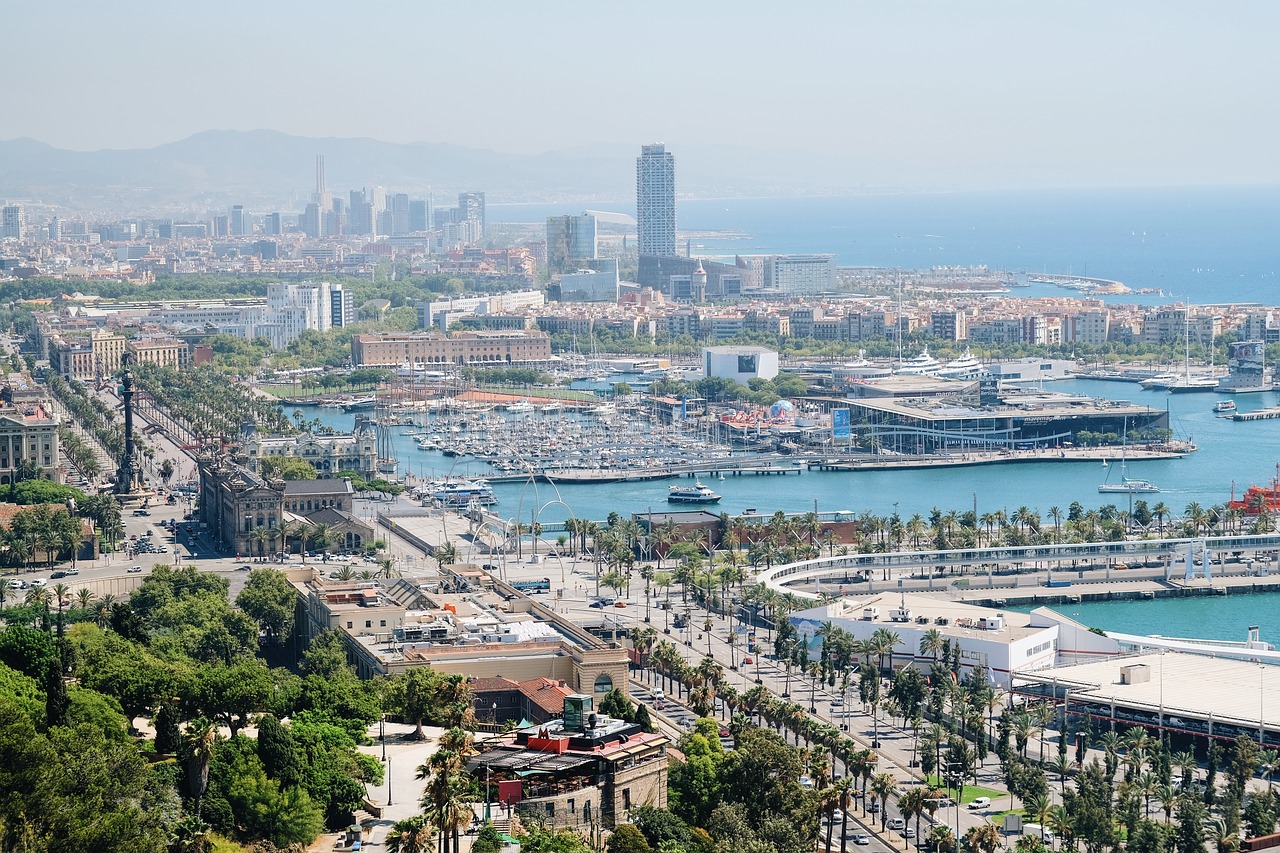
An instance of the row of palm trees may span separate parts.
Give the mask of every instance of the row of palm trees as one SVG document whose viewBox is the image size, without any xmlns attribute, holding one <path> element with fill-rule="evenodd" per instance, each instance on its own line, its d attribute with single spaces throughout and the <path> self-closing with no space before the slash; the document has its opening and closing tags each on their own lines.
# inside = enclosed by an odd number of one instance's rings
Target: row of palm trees
<svg viewBox="0 0 1280 853">
<path fill-rule="evenodd" d="M 293 523 L 287 523 L 276 526 L 259 525 L 249 532 L 248 537 L 250 544 L 257 552 L 257 556 L 265 560 L 267 552 L 276 553 L 278 544 L 288 544 L 291 540 L 299 544 L 302 561 L 305 563 L 307 551 L 313 548 L 323 550 L 332 546 L 337 541 L 337 533 L 330 525 L 323 523 L 312 523 L 300 520 Z"/>
<path fill-rule="evenodd" d="M 64 609 L 72 608 L 66 615 L 76 617 L 75 611 L 79 610 L 79 617 L 87 619 L 104 629 L 110 626 L 114 607 L 117 602 L 115 595 L 108 594 L 100 597 L 86 587 L 73 592 L 69 585 L 60 582 L 52 585 L 28 588 L 23 600 L 24 605 L 35 609 L 40 615 L 43 627 L 47 630 L 56 625 L 60 627 L 63 623 Z M 4 609 L 7 586 L 0 583 L 0 610 Z M 51 608 L 57 609 L 56 621 L 51 620 Z"/>
<path fill-rule="evenodd" d="M 274 434 L 290 434 L 297 431 L 278 401 L 257 395 L 238 383 L 229 381 L 209 365 L 181 370 L 153 365 L 140 364 L 133 367 L 138 387 L 193 437 L 237 436 L 246 420 L 252 420 L 261 430 Z"/>
<path fill-rule="evenodd" d="M 65 508 L 46 504 L 38 504 L 17 511 L 12 518 L 8 527 L 0 535 L 0 547 L 6 564 L 26 566 L 42 552 L 47 563 L 52 565 L 57 555 L 70 552 L 74 562 L 83 539 L 81 520 Z"/>
<path fill-rule="evenodd" d="M 95 438 L 117 463 L 123 459 L 125 445 L 122 425 L 116 423 L 116 413 L 105 403 L 87 390 L 83 384 L 76 380 L 65 380 L 53 370 L 46 370 L 43 377 L 48 390 L 66 409 L 80 426 Z"/>
</svg>

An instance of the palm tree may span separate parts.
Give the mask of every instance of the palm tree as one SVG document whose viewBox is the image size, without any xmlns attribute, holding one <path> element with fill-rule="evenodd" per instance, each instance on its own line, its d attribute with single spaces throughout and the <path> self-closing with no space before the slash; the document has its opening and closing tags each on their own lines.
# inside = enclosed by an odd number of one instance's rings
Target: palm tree
<svg viewBox="0 0 1280 853">
<path fill-rule="evenodd" d="M 965 840 L 967 848 L 974 853 L 994 853 L 999 848 L 1001 840 L 1000 829 L 993 823 L 985 823 L 971 828 L 965 833 Z"/>
<path fill-rule="evenodd" d="M 187 725 L 184 739 L 190 791 L 195 801 L 195 815 L 200 816 L 201 801 L 208 784 L 209 767 L 218 737 L 218 731 L 208 719 L 200 718 Z"/>
<path fill-rule="evenodd" d="M 391 828 L 385 840 L 386 850 L 390 853 L 432 853 L 435 847 L 433 826 L 424 814 L 419 814 L 396 822 Z"/>
<path fill-rule="evenodd" d="M 933 825 L 930 836 L 931 845 L 936 853 L 944 853 L 953 849 L 955 845 L 955 837 L 950 827 L 943 823 Z"/>
<path fill-rule="evenodd" d="M 96 596 L 89 588 L 85 587 L 77 591 L 75 595 L 76 603 L 79 609 L 87 612 L 91 604 Z"/>
<path fill-rule="evenodd" d="M 935 628 L 925 631 L 921 637 L 919 645 L 919 651 L 922 656 L 931 656 L 935 664 L 940 654 L 944 647 L 945 641 L 941 631 Z"/>
<path fill-rule="evenodd" d="M 926 788 L 916 786 L 908 789 L 899 796 L 898 803 L 899 812 L 905 823 L 910 823 L 914 817 L 917 837 L 919 836 L 919 830 L 920 818 L 925 809 L 924 801 L 926 796 Z"/>
<path fill-rule="evenodd" d="M 867 790 L 879 800 L 881 807 L 881 830 L 884 830 L 887 817 L 887 805 L 889 797 L 896 794 L 898 790 L 896 777 L 890 772 L 885 771 L 874 775 Z"/>
<path fill-rule="evenodd" d="M 93 617 L 93 621 L 99 628 L 104 629 L 108 628 L 111 624 L 112 610 L 115 604 L 116 600 L 114 595 L 108 594 L 97 600 L 94 610 Z"/>
<path fill-rule="evenodd" d="M 69 601 L 71 597 L 71 590 L 68 584 L 60 582 L 50 587 L 51 597 L 57 608 L 57 626 L 59 635 L 61 635 L 63 628 L 63 609 Z"/>
<path fill-rule="evenodd" d="M 257 545 L 258 556 L 265 560 L 265 552 L 266 544 L 270 536 L 268 529 L 261 525 L 257 525 L 249 534 L 249 540 L 252 545 Z"/>
</svg>

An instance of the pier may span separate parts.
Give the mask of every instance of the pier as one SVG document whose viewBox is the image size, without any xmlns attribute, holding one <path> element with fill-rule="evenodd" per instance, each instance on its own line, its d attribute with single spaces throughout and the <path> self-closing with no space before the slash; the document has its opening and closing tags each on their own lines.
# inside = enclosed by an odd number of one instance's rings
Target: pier
<svg viewBox="0 0 1280 853">
<path fill-rule="evenodd" d="M 1236 421 L 1250 421 L 1276 419 L 1280 417 L 1280 407 L 1271 407 L 1249 412 L 1238 412 L 1231 416 L 1231 420 Z"/>
</svg>

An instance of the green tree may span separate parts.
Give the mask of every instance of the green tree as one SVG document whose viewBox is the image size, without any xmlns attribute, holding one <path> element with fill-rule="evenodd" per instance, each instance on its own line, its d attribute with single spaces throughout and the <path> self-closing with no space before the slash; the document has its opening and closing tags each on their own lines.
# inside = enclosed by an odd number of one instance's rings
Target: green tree
<svg viewBox="0 0 1280 853">
<path fill-rule="evenodd" d="M 272 642 L 283 642 L 291 633 L 298 596 L 297 591 L 282 572 L 272 568 L 259 568 L 250 572 L 245 586 L 236 597 L 236 605 L 257 622 L 267 633 Z"/>
<path fill-rule="evenodd" d="M 608 842 L 606 849 L 607 853 L 649 853 L 651 848 L 644 834 L 635 826 L 629 823 L 625 823 L 616 827 Z"/>
</svg>

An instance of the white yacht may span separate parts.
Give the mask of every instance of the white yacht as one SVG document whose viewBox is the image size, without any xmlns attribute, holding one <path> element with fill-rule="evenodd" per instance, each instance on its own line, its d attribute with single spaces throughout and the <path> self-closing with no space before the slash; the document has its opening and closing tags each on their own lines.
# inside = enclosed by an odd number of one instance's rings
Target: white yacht
<svg viewBox="0 0 1280 853">
<path fill-rule="evenodd" d="M 905 375 L 936 375 L 943 365 L 930 355 L 926 346 L 920 354 L 904 362 L 894 372 Z"/>
<path fill-rule="evenodd" d="M 948 362 L 936 371 L 937 375 L 941 377 L 964 380 L 976 378 L 984 369 L 982 363 L 970 353 L 967 347 L 960 358 Z"/>
</svg>

